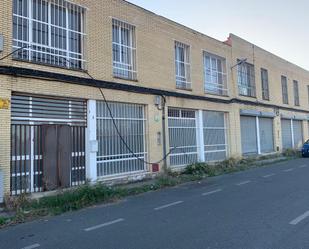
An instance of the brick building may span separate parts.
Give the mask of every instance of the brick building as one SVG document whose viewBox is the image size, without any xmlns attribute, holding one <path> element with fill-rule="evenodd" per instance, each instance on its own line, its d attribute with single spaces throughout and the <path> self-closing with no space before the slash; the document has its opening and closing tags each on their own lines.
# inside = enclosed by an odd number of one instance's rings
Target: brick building
<svg viewBox="0 0 309 249">
<path fill-rule="evenodd" d="M 0 11 L 0 35 L 4 39 L 0 54 L 0 119 L 1 123 L 0 138 L 0 168 L 3 173 L 5 191 L 14 195 L 24 192 L 37 192 L 81 184 L 87 179 L 95 181 L 135 180 L 153 173 L 157 167 L 150 162 L 159 162 L 160 170 L 165 165 L 174 169 L 180 169 L 189 164 L 199 161 L 213 162 L 231 157 L 277 153 L 288 148 L 297 148 L 308 138 L 309 98 L 308 94 L 309 72 L 254 45 L 232 34 L 224 43 L 122 0 L 104 0 L 100 1 L 80 0 L 2 0 Z M 170 152 L 165 161 L 161 159 Z"/>
</svg>

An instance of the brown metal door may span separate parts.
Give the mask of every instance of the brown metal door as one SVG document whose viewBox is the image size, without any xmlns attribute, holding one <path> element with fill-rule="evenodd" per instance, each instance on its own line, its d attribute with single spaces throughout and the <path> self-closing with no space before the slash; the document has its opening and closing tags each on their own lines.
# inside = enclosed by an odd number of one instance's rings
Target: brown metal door
<svg viewBox="0 0 309 249">
<path fill-rule="evenodd" d="M 71 159 L 72 155 L 71 134 L 70 126 L 66 125 L 43 125 L 42 129 L 43 139 L 43 169 L 44 189 L 48 191 L 56 189 L 60 187 L 70 187 L 71 177 Z"/>
</svg>

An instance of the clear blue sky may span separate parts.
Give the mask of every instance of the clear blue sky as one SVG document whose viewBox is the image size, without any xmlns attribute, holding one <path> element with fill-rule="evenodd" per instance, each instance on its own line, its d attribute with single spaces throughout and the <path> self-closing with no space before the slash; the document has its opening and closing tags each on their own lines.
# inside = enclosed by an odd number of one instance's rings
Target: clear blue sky
<svg viewBox="0 0 309 249">
<path fill-rule="evenodd" d="M 227 38 L 229 33 L 233 33 L 269 51 L 306 69 L 309 70 L 309 0 L 128 0 L 131 2 L 196 30 L 223 41 Z"/>
</svg>

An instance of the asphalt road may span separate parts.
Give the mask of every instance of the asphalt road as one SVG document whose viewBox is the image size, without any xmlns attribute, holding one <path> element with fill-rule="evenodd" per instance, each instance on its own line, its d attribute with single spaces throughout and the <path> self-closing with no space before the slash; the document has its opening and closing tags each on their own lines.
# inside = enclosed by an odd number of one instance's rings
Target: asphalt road
<svg viewBox="0 0 309 249">
<path fill-rule="evenodd" d="M 45 249 L 203 249 L 211 248 L 246 249 L 299 249 L 309 248 L 309 159 L 298 159 L 291 161 L 278 163 L 264 168 L 259 168 L 243 172 L 212 178 L 199 183 L 192 183 L 173 188 L 129 198 L 116 204 L 94 207 L 75 212 L 15 226 L 0 230 L 0 249 L 30 249 L 34 248 Z"/>
</svg>

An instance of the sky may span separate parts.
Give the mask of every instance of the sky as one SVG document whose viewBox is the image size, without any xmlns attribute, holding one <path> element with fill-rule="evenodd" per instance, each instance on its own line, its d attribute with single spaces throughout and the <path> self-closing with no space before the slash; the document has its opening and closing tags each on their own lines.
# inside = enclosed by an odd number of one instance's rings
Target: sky
<svg viewBox="0 0 309 249">
<path fill-rule="evenodd" d="M 309 0 L 128 0 L 128 1 L 196 30 L 224 42 L 230 33 L 237 35 L 297 65 L 309 70 Z"/>
</svg>

